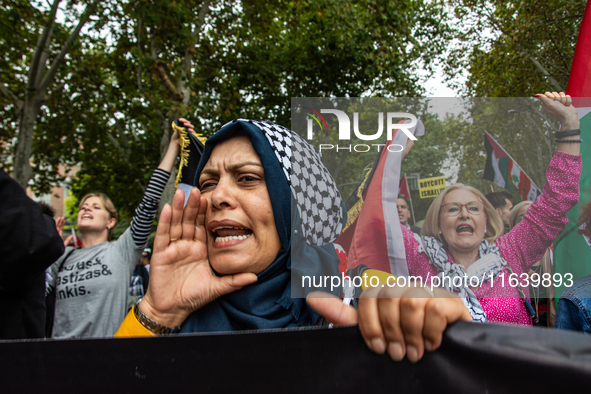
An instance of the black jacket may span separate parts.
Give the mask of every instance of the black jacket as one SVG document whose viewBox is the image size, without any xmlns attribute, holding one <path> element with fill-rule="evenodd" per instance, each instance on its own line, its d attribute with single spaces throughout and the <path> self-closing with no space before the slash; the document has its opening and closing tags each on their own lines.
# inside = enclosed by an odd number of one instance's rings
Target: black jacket
<svg viewBox="0 0 591 394">
<path fill-rule="evenodd" d="M 410 228 L 412 232 L 416 233 L 416 234 L 420 235 L 421 228 L 416 226 L 411 226 Z"/>
<path fill-rule="evenodd" d="M 40 207 L 26 195 L 20 186 L 0 168 L 0 339 L 37 338 L 45 336 L 45 270 L 65 252 L 63 242 L 56 229 L 54 219 L 43 214 Z"/>
</svg>

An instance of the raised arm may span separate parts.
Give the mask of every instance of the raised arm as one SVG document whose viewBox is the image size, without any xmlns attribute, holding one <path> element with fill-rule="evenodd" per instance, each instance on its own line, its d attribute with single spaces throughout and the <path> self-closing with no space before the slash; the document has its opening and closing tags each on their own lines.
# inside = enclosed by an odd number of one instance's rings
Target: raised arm
<svg viewBox="0 0 591 394">
<path fill-rule="evenodd" d="M 543 189 L 542 195 L 531 205 L 523 219 L 512 231 L 497 240 L 497 244 L 502 252 L 509 261 L 520 261 L 524 271 L 541 258 L 553 241 L 564 229 L 568 221 L 566 213 L 577 204 L 579 197 L 579 181 L 582 165 L 580 157 L 580 142 L 559 142 L 557 150 L 546 171 L 547 182 Z M 571 98 L 563 93 L 547 93 L 543 95 L 536 95 L 543 103 L 544 109 L 560 121 L 561 125 L 560 131 L 579 129 L 580 125 L 576 108 L 572 106 Z M 576 133 L 559 139 L 563 140 L 580 140 L 580 134 Z"/>
<path fill-rule="evenodd" d="M 544 109 L 558 120 L 561 126 L 559 131 L 574 130 L 579 130 L 578 133 L 556 139 L 562 141 L 572 141 L 570 142 L 557 142 L 557 149 L 558 151 L 577 156 L 580 154 L 580 143 L 572 142 L 580 139 L 580 124 L 577 110 L 572 104 L 572 100 L 570 95 L 566 95 L 562 92 L 547 92 L 543 95 L 539 94 L 535 96 L 542 101 Z"/>
<path fill-rule="evenodd" d="M 153 174 L 151 178 L 143 198 L 137 208 L 132 222 L 130 226 L 131 235 L 135 245 L 139 248 L 143 248 L 147 242 L 155 215 L 157 211 L 161 196 L 165 188 L 176 160 L 180 152 L 179 135 L 176 130 L 172 136 L 166 153 L 160 164 Z M 192 130 L 194 126 L 185 119 L 179 119 L 184 126 Z"/>
</svg>

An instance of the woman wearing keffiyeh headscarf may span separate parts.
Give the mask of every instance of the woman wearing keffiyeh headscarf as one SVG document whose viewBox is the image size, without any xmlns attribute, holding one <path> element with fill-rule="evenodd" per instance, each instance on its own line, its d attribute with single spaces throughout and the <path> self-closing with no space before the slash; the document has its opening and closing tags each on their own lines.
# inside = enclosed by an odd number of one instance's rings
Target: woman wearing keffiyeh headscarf
<svg viewBox="0 0 591 394">
<path fill-rule="evenodd" d="M 346 217 L 341 198 L 334 182 L 314 148 L 291 130 L 265 121 L 237 120 L 227 124 L 206 142 L 203 156 L 199 164 L 193 189 L 183 210 L 184 193 L 177 190 L 171 207 L 167 205 L 162 212 L 154 245 L 148 292 L 126 319 L 116 336 L 137 336 L 179 332 L 204 332 L 296 327 L 317 325 L 322 317 L 305 302 L 310 289 L 300 287 L 302 276 L 329 277 L 339 276 L 339 260 L 333 243 L 341 230 Z M 355 309 L 344 309 L 340 299 L 342 288 L 334 288 L 332 296 L 308 300 L 310 304 L 330 321 L 340 324 L 355 324 L 358 318 Z M 444 298 L 439 301 L 457 316 L 440 315 L 449 320 L 469 319 L 469 315 L 458 298 Z M 361 331 L 372 329 L 379 316 L 372 307 L 360 310 L 359 319 L 369 323 L 361 326 Z M 443 329 L 440 323 L 433 332 L 434 348 L 438 347 Z M 399 306 L 382 316 L 399 316 Z M 386 348 L 369 347 L 383 354 Z"/>
</svg>

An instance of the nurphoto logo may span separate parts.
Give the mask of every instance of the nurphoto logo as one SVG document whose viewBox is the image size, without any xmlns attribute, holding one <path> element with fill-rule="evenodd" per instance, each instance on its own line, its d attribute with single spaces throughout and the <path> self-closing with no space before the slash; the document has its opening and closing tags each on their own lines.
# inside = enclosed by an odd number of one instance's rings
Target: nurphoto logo
<svg viewBox="0 0 591 394">
<path fill-rule="evenodd" d="M 359 112 L 353 112 L 353 132 L 355 137 L 364 141 L 374 141 L 382 137 L 385 127 L 387 135 L 387 140 L 392 140 L 393 136 L 394 130 L 400 130 L 405 133 L 408 138 L 412 140 L 418 140 L 410 130 L 417 125 L 417 119 L 413 114 L 400 112 L 386 112 L 386 121 L 384 121 L 384 112 L 378 112 L 378 130 L 372 134 L 366 134 L 361 132 L 359 125 Z M 327 122 L 321 114 L 330 114 L 335 115 L 338 122 L 338 130 L 339 140 L 351 141 L 351 121 L 348 115 L 343 111 L 335 109 L 320 109 L 320 112 L 308 107 L 304 107 L 304 113 L 308 116 L 307 121 L 307 139 L 312 140 L 314 136 L 314 130 L 315 124 L 322 130 L 329 131 Z M 362 144 L 343 146 L 328 144 L 319 144 L 319 151 L 336 149 L 337 152 L 342 150 L 346 151 L 367 152 L 371 150 L 371 146 L 376 146 L 378 153 L 385 144 Z M 404 146 L 397 144 L 391 144 L 386 148 L 391 152 L 400 152 L 404 150 Z M 395 123 L 395 119 L 404 119 Z"/>
</svg>

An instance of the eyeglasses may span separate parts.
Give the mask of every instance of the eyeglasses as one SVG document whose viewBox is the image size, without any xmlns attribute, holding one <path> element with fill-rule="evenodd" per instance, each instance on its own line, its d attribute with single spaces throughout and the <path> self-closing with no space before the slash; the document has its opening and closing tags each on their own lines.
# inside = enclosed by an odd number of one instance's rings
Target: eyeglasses
<svg viewBox="0 0 591 394">
<path fill-rule="evenodd" d="M 451 217 L 459 215 L 463 207 L 466 207 L 467 212 L 472 215 L 478 215 L 483 212 L 484 208 L 484 204 L 482 202 L 472 201 L 465 204 L 453 203 L 449 203 L 442 206 L 441 209 L 446 215 Z"/>
</svg>

